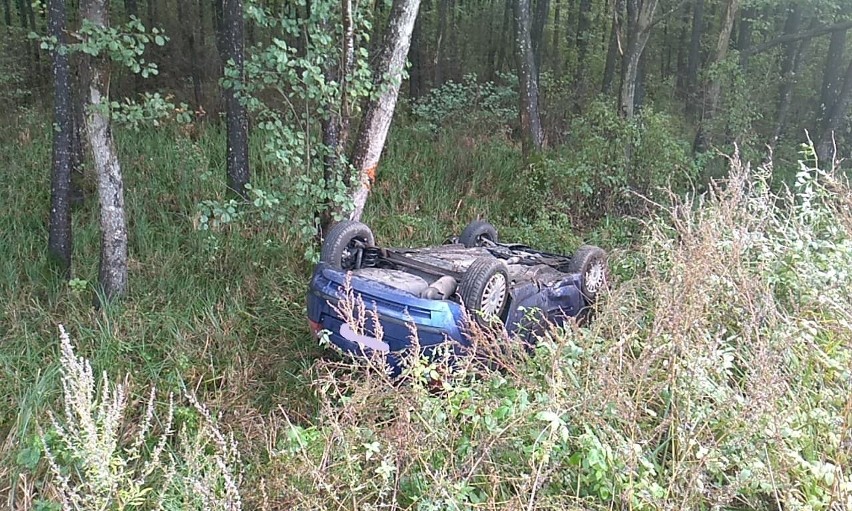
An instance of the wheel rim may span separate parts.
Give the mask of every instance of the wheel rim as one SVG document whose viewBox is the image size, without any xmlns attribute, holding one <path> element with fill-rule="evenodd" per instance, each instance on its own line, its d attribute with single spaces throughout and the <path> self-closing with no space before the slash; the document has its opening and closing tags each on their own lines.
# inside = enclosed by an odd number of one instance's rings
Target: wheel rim
<svg viewBox="0 0 852 511">
<path fill-rule="evenodd" d="M 488 243 L 492 243 L 493 245 L 493 241 L 489 233 L 485 233 L 476 237 L 476 246 L 483 247 L 487 245 Z"/>
<path fill-rule="evenodd" d="M 605 269 L 603 261 L 597 261 L 591 265 L 585 274 L 584 278 L 586 291 L 591 294 L 595 294 L 605 285 Z"/>
<path fill-rule="evenodd" d="M 499 271 L 488 280 L 483 291 L 480 306 L 480 310 L 486 314 L 496 315 L 501 311 L 505 300 L 507 287 L 506 276 Z"/>
</svg>

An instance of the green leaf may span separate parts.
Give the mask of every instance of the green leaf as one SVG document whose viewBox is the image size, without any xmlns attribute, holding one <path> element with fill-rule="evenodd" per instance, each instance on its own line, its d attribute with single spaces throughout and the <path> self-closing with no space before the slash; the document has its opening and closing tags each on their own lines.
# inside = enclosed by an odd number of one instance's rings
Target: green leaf
<svg viewBox="0 0 852 511">
<path fill-rule="evenodd" d="M 165 44 L 165 40 L 163 36 L 159 35 L 156 35 L 154 39 L 155 44 L 158 46 L 162 46 Z"/>
<path fill-rule="evenodd" d="M 41 450 L 36 446 L 23 448 L 18 454 L 16 460 L 19 465 L 24 467 L 31 471 L 35 469 L 41 458 Z"/>
</svg>

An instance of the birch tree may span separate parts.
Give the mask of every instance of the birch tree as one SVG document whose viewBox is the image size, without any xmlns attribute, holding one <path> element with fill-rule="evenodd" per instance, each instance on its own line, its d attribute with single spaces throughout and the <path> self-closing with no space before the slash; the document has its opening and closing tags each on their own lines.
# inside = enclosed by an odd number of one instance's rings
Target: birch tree
<svg viewBox="0 0 852 511">
<path fill-rule="evenodd" d="M 113 138 L 109 114 L 110 60 L 104 51 L 96 55 L 86 54 L 84 64 L 86 70 L 84 82 L 86 109 L 86 133 L 96 172 L 100 212 L 101 245 L 99 271 L 99 284 L 107 300 L 126 294 L 128 281 L 127 264 L 127 234 L 124 203 L 123 178 Z M 80 0 L 81 18 L 96 30 L 109 28 L 108 0 Z"/>
<path fill-rule="evenodd" d="M 622 83 L 619 100 L 619 111 L 623 118 L 632 118 L 634 115 L 637 81 L 639 74 L 639 62 L 649 38 L 653 20 L 658 0 L 626 0 L 627 10 L 627 46 L 622 59 Z"/>
<path fill-rule="evenodd" d="M 361 216 L 373 182 L 394 112 L 415 22 L 421 0 L 394 0 L 382 49 L 377 63 L 374 69 L 376 96 L 367 104 L 355 144 L 351 161 L 357 173 L 357 182 L 352 196 L 354 207 L 350 216 L 351 220 L 359 220 Z"/>
</svg>

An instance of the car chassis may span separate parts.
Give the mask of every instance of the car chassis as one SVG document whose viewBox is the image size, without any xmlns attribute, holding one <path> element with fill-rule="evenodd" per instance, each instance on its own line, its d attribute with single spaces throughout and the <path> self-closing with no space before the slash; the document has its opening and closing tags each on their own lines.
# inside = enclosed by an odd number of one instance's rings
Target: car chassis
<svg viewBox="0 0 852 511">
<path fill-rule="evenodd" d="M 448 239 L 443 245 L 423 248 L 386 248 L 377 246 L 369 228 L 360 222 L 343 221 L 330 230 L 323 244 L 321 258 L 314 272 L 308 296 L 308 315 L 313 332 L 318 335 L 324 331 L 331 341 L 346 352 L 361 355 L 377 351 L 390 353 L 390 367 L 398 372 L 396 354 L 411 347 L 414 327 L 421 347 L 426 353 L 448 340 L 455 341 L 459 349 L 469 345 L 466 322 L 472 318 L 482 324 L 499 318 L 508 332 L 530 341 L 549 323 L 559 325 L 569 318 L 585 318 L 606 283 L 606 254 L 595 246 L 583 246 L 570 255 L 552 254 L 520 244 L 499 242 L 495 228 L 487 222 L 475 221 L 468 225 L 460 236 Z M 376 325 L 368 326 L 365 332 L 356 333 L 341 316 L 338 304 L 345 296 L 344 287 L 349 287 L 367 306 L 371 306 L 382 327 L 383 339 L 375 338 Z"/>
</svg>

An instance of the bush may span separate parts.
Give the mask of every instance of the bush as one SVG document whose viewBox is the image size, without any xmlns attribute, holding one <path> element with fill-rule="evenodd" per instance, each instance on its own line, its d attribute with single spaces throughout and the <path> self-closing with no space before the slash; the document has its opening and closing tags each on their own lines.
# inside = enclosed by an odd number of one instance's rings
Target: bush
<svg viewBox="0 0 852 511">
<path fill-rule="evenodd" d="M 239 511 L 242 507 L 239 491 L 242 475 L 240 455 L 232 435 L 223 433 L 209 410 L 190 393 L 186 396 L 190 407 L 184 407 L 176 435 L 175 401 L 171 395 L 165 416 L 156 415 L 156 390 L 150 389 L 143 414 L 129 406 L 132 398 L 128 384 L 111 385 L 105 372 L 101 378 L 99 392 L 95 375 L 88 360 L 75 355 L 69 336 L 61 326 L 61 366 L 64 412 L 62 418 L 50 414 L 51 428 L 42 434 L 35 451 L 28 454 L 30 468 L 34 468 L 42 452 L 47 460 L 53 491 L 63 510 L 185 509 L 215 509 Z M 42 507 L 49 507 L 48 501 L 42 500 Z"/>
<path fill-rule="evenodd" d="M 543 212 L 558 211 L 569 215 L 576 224 L 603 217 L 608 214 L 631 213 L 647 202 L 638 198 L 638 194 L 654 199 L 665 188 L 680 190 L 696 176 L 697 169 L 690 155 L 690 148 L 681 139 L 671 118 L 646 106 L 640 115 L 629 121 L 623 119 L 605 102 L 600 100 L 592 103 L 585 115 L 572 119 L 567 136 L 571 141 L 558 149 L 546 154 L 529 166 L 525 173 L 518 203 L 528 205 L 521 215 L 532 217 Z"/>
<path fill-rule="evenodd" d="M 496 84 L 490 81 L 479 83 L 475 74 L 467 74 L 461 83 L 449 81 L 440 87 L 431 90 L 429 94 L 412 105 L 412 113 L 416 119 L 424 123 L 424 127 L 432 132 L 444 128 L 464 126 L 468 130 L 478 125 L 488 127 L 499 126 L 505 130 L 516 123 L 518 98 L 517 93 L 517 78 L 512 75 L 501 75 L 501 81 L 505 84 Z"/>
</svg>

